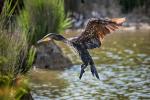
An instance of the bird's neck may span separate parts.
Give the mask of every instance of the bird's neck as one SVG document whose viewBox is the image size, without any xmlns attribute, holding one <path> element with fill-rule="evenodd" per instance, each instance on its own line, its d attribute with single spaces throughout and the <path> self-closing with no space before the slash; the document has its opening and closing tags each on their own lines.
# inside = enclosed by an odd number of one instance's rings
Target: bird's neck
<svg viewBox="0 0 150 100">
<path fill-rule="evenodd" d="M 63 43 L 68 43 L 68 39 L 64 38 L 61 40 L 60 41 L 62 41 Z M 59 40 L 58 40 L 59 41 Z"/>
<path fill-rule="evenodd" d="M 72 42 L 69 40 L 65 38 L 65 40 L 64 38 L 62 42 L 68 45 L 69 46 L 73 46 Z"/>
</svg>

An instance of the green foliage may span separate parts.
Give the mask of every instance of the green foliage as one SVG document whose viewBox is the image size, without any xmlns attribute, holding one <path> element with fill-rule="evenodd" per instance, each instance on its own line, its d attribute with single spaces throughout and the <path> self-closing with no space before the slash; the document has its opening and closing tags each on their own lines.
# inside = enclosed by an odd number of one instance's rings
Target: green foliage
<svg viewBox="0 0 150 100">
<path fill-rule="evenodd" d="M 12 16 L 15 8 L 17 4 L 18 0 L 16 0 L 16 2 L 13 7 L 11 6 L 13 1 L 14 0 L 4 0 L 4 6 L 3 4 L 2 12 L 0 14 L 0 29 L 6 28 L 10 22 Z"/>
<path fill-rule="evenodd" d="M 18 65 L 16 65 L 19 59 L 18 58 L 18 57 L 23 50 L 24 53 L 27 49 L 27 44 L 25 35 L 18 32 L 16 27 L 14 24 L 13 29 L 12 31 L 10 28 L 12 24 L 11 20 L 9 20 L 13 17 L 12 16 L 13 13 L 17 3 L 12 7 L 11 8 L 12 2 L 12 0 L 5 0 L 3 8 L 1 13 L 0 20 L 1 27 L 0 28 L 0 74 L 4 74 L 9 75 L 9 74 L 13 75 L 13 74 L 17 73 L 16 66 Z"/>
<path fill-rule="evenodd" d="M 16 100 L 20 100 L 19 98 L 23 96 L 26 92 L 23 91 L 26 91 L 27 84 L 24 84 L 24 82 L 20 83 L 23 85 L 16 87 L 17 81 L 15 81 L 16 77 L 18 77 L 18 75 L 20 75 L 22 68 L 23 65 L 22 65 L 24 57 L 26 57 L 26 53 L 22 58 L 19 57 L 22 52 L 27 53 L 27 46 L 26 42 L 25 37 L 18 33 L 8 34 L 8 32 L 6 31 L 0 31 L 0 100 L 9 100 L 13 98 L 16 98 Z M 30 61 L 30 65 L 31 67 L 31 63 Z M 26 69 L 28 68 L 27 66 Z"/>
<path fill-rule="evenodd" d="M 12 8 L 11 4 L 12 6 L 12 0 L 5 0 L 3 8 L 1 13 L 0 20 L 0 25 L 1 23 L 0 30 L 0 74 L 10 75 L 15 76 L 20 73 L 22 73 L 25 69 L 26 73 L 32 65 L 33 59 L 34 61 L 34 56 L 35 52 L 29 52 L 29 48 L 30 49 L 27 43 L 28 38 L 26 32 L 23 31 L 17 28 L 16 23 L 12 22 L 11 21 L 10 19 L 12 18 L 14 10 L 17 4 L 17 1 Z M 19 24 L 24 25 L 26 24 L 21 24 L 21 23 Z M 32 47 L 31 49 L 33 49 Z M 29 62 L 28 60 L 29 58 Z"/>
<path fill-rule="evenodd" d="M 25 8 L 24 6 L 23 12 L 22 10 L 18 19 L 18 21 L 21 26 L 22 30 L 26 32 L 29 39 L 29 41 L 30 45 L 35 44 L 37 40 L 41 39 L 43 36 L 50 32 L 53 32 L 58 33 L 63 31 L 70 26 L 70 19 L 66 18 L 65 12 L 64 9 L 64 1 L 62 0 L 24 0 Z"/>
<path fill-rule="evenodd" d="M 21 50 L 26 50 L 26 44 L 23 37 L 19 36 L 19 39 L 18 39 L 14 36 L 7 33 L 3 31 L 4 32 L 0 32 L 0 48 L 1 46 L 0 51 L 0 61 L 1 59 L 0 63 L 1 61 L 0 65 L 1 65 L 0 67 L 1 73 L 5 73 L 10 74 L 16 73 L 15 70 L 16 72 L 15 68 L 16 70 L 16 64 L 18 60 L 19 52 L 20 54 Z"/>
<path fill-rule="evenodd" d="M 36 52 L 36 48 L 32 46 L 29 51 L 28 54 L 27 59 L 27 63 L 26 70 L 28 71 L 32 66 L 35 56 Z"/>
<path fill-rule="evenodd" d="M 12 15 L 16 6 L 16 4 L 12 7 L 11 8 L 12 2 L 12 0 L 5 0 L 4 2 L 4 6 L 2 10 L 2 12 L 0 16 L 0 100 L 20 100 L 20 99 L 27 91 L 27 85 L 25 81 L 26 79 L 24 78 L 18 79 L 18 75 L 19 77 L 21 73 L 22 75 L 22 70 L 26 70 L 26 73 L 32 65 L 34 54 L 33 50 L 28 53 L 28 49 L 27 38 L 25 33 L 20 31 L 17 27 L 16 24 L 11 21 Z M 27 67 L 23 65 L 28 65 Z M 14 29 L 11 29 L 12 28 Z"/>
<path fill-rule="evenodd" d="M 65 16 L 64 9 L 64 1 L 62 0 L 25 0 L 24 3 L 25 7 L 24 8 L 20 13 L 19 17 L 17 17 L 17 24 L 11 21 L 11 19 L 13 15 L 14 10 L 17 4 L 16 4 L 12 7 L 11 8 L 12 2 L 12 0 L 5 0 L 4 5 L 0 18 L 0 25 L 1 23 L 0 30 L 0 99 L 5 100 L 11 99 L 13 98 L 19 100 L 26 92 L 27 94 L 27 85 L 24 81 L 20 82 L 20 80 L 26 80 L 23 78 L 18 78 L 22 73 L 26 74 L 31 67 L 34 60 L 34 55 L 35 57 L 36 49 L 32 46 L 38 40 L 46 34 L 50 32 L 54 32 L 58 33 L 63 31 L 65 29 L 70 26 L 70 20 Z M 19 29 L 18 27 L 17 25 L 19 25 Z M 6 91 L 4 92 L 1 91 Z"/>
<path fill-rule="evenodd" d="M 21 62 L 20 64 L 18 63 L 19 58 L 17 57 L 19 56 L 21 51 L 26 51 L 26 43 L 25 45 L 24 41 L 17 40 L 16 37 L 12 36 L 10 36 L 10 34 L 4 32 L 0 32 L 0 48 L 1 46 L 0 51 L 0 92 L 3 91 L 5 91 L 4 94 L 0 94 L 0 99 L 3 100 L 8 100 L 12 99 L 12 93 L 14 97 L 16 94 L 17 96 L 17 98 L 23 95 L 25 93 L 21 92 L 17 92 L 20 94 L 18 96 L 15 92 L 14 94 L 13 91 L 17 91 L 21 89 L 25 89 L 23 90 L 27 89 L 22 87 L 23 86 L 16 88 L 18 89 L 12 90 L 11 91 L 13 80 L 17 75 L 15 74 L 19 74 L 22 67 L 21 66 Z M 19 64 L 18 66 L 17 64 L 18 64 Z"/>
<path fill-rule="evenodd" d="M 27 86 L 28 86 L 27 84 L 28 80 L 24 77 L 21 78 L 21 77 L 17 79 L 12 78 L 14 77 L 8 76 L 4 75 L 6 76 L 0 76 L 0 100 L 21 100 L 21 97 L 27 93 L 28 93 L 29 90 Z"/>
<path fill-rule="evenodd" d="M 21 100 L 22 96 L 28 93 L 28 91 L 24 88 L 19 88 L 16 92 L 15 99 L 17 100 Z"/>
</svg>

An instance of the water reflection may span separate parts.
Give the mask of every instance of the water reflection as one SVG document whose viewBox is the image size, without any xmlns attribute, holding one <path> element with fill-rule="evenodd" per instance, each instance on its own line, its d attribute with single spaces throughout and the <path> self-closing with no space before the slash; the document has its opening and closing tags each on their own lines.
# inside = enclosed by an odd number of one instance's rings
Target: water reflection
<svg viewBox="0 0 150 100">
<path fill-rule="evenodd" d="M 95 100 L 127 100 L 150 99 L 150 62 L 150 36 L 149 32 L 141 33 L 143 34 L 139 34 L 135 33 L 117 33 L 114 35 L 107 37 L 103 44 L 102 48 L 90 51 L 96 64 L 100 77 L 100 81 L 93 77 L 92 76 L 89 68 L 86 69 L 86 72 L 80 81 L 78 77 L 80 72 L 80 64 L 79 66 L 80 61 L 71 53 L 68 48 L 64 48 L 66 54 L 71 57 L 73 61 L 76 65 L 69 69 L 62 71 L 44 71 L 39 70 L 35 72 L 32 72 L 31 79 L 32 77 L 32 82 L 31 86 L 33 91 L 32 93 L 35 100 L 49 100 L 53 99 L 58 100 Z M 64 47 L 62 43 L 61 46 Z"/>
</svg>

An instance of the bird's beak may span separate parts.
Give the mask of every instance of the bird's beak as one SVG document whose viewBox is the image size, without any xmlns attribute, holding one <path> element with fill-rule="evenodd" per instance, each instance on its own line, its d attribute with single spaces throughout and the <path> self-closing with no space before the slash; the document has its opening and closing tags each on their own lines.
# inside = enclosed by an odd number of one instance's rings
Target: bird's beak
<svg viewBox="0 0 150 100">
<path fill-rule="evenodd" d="M 51 38 L 49 37 L 45 37 L 47 38 L 42 38 L 41 40 L 37 41 L 38 45 L 40 43 L 51 41 Z"/>
</svg>

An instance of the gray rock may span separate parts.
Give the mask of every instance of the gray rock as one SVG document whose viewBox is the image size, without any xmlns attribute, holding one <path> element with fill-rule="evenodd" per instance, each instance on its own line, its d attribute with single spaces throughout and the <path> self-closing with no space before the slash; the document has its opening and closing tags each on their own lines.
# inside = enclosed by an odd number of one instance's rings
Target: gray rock
<svg viewBox="0 0 150 100">
<path fill-rule="evenodd" d="M 37 52 L 36 59 L 34 65 L 35 66 L 38 68 L 49 69 L 60 69 L 67 68 L 72 66 L 72 62 L 65 56 L 64 56 L 62 51 L 52 40 L 51 42 L 45 43 L 40 44 L 37 48 Z"/>
</svg>

